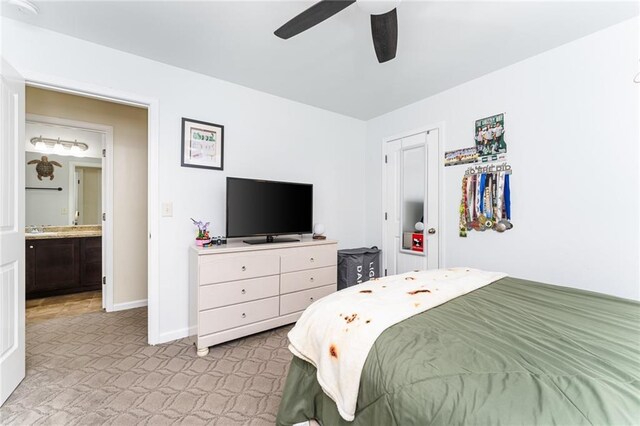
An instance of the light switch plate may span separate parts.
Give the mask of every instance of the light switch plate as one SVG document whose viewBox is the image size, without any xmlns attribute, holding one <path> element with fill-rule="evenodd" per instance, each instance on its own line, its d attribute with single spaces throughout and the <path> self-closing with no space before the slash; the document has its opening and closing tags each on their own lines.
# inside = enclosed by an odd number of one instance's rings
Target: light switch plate
<svg viewBox="0 0 640 426">
<path fill-rule="evenodd" d="M 172 217 L 173 215 L 173 206 L 172 202 L 164 202 L 163 201 L 161 210 L 162 212 L 162 216 L 165 217 Z"/>
</svg>

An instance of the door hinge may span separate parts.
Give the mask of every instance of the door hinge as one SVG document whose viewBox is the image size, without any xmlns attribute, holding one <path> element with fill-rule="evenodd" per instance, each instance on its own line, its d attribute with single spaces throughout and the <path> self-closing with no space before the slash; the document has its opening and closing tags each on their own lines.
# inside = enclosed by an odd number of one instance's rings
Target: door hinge
<svg viewBox="0 0 640 426">
<path fill-rule="evenodd" d="M 106 213 L 103 213 L 102 216 L 102 220 L 105 221 L 106 221 Z"/>
<path fill-rule="evenodd" d="M 386 277 L 387 275 L 387 270 L 385 267 L 384 274 Z"/>
<path fill-rule="evenodd" d="M 388 163 L 388 157 L 389 156 L 385 155 L 385 163 Z"/>
<path fill-rule="evenodd" d="M 385 220 L 388 220 L 388 215 L 386 211 L 385 214 Z"/>
<path fill-rule="evenodd" d="M 102 284 L 105 285 L 106 285 L 106 276 L 103 276 L 102 279 Z"/>
<path fill-rule="evenodd" d="M 106 149 L 102 149 L 102 157 L 106 157 Z"/>
</svg>

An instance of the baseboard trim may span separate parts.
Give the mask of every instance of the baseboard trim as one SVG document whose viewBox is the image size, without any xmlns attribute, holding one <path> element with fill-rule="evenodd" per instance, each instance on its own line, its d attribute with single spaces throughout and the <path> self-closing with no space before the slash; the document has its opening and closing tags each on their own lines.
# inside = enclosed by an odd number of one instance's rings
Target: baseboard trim
<svg viewBox="0 0 640 426">
<path fill-rule="evenodd" d="M 142 299 L 144 300 L 140 300 L 134 301 L 115 304 L 114 303 L 112 312 L 126 310 L 141 307 L 145 307 L 148 303 L 147 299 Z"/>
</svg>

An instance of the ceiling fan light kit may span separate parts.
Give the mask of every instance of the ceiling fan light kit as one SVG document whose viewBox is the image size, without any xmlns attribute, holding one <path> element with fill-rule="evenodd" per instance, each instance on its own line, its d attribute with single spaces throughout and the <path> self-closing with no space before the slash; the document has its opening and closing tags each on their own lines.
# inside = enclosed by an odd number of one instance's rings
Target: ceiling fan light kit
<svg viewBox="0 0 640 426">
<path fill-rule="evenodd" d="M 358 6 L 371 15 L 371 30 L 375 52 L 379 62 L 383 63 L 395 58 L 397 49 L 398 28 L 396 7 L 400 0 L 358 0 Z M 293 18 L 276 30 L 274 34 L 283 39 L 288 39 L 324 21 L 353 4 L 357 0 L 321 0 Z"/>
</svg>

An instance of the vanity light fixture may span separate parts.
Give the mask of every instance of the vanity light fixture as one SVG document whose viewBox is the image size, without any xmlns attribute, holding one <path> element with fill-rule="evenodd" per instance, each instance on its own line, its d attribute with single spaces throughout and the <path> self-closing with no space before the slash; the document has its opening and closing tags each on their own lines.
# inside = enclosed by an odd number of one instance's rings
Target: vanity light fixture
<svg viewBox="0 0 640 426">
<path fill-rule="evenodd" d="M 53 149 L 61 151 L 66 150 L 70 150 L 73 152 L 85 151 L 88 150 L 88 145 L 82 142 L 78 142 L 77 140 L 71 141 L 58 139 L 46 138 L 40 136 L 38 137 L 34 137 L 30 139 L 31 144 L 35 146 L 38 149 Z"/>
</svg>

